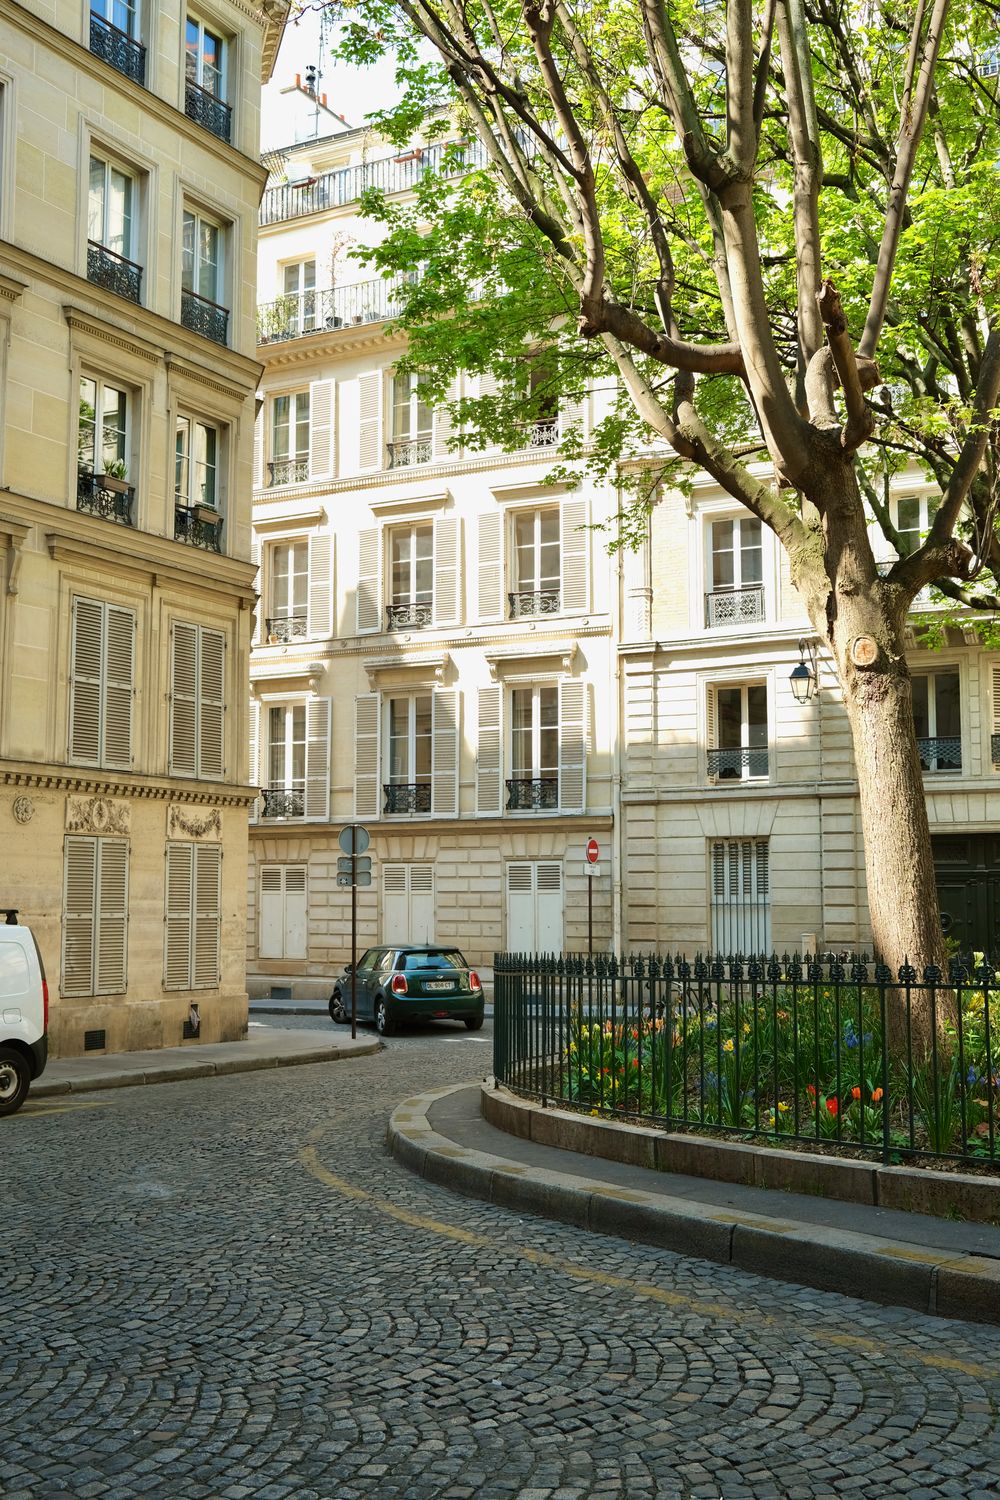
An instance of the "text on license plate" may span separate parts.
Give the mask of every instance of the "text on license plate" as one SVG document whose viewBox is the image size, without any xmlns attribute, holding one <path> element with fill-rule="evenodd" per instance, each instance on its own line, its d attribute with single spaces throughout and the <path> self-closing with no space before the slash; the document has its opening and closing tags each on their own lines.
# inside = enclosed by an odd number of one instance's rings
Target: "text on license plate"
<svg viewBox="0 0 1000 1500">
<path fill-rule="evenodd" d="M 443 981 L 428 981 L 425 987 L 429 990 L 438 991 L 452 990 L 454 987 L 454 981 L 447 980 Z"/>
</svg>

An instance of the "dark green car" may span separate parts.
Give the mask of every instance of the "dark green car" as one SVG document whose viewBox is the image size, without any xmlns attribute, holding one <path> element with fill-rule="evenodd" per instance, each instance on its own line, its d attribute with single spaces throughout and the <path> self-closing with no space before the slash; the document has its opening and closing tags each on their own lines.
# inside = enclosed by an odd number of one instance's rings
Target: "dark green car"
<svg viewBox="0 0 1000 1500">
<path fill-rule="evenodd" d="M 368 949 L 359 960 L 355 979 L 357 1020 L 373 1022 L 380 1035 L 390 1035 L 399 1023 L 443 1019 L 461 1020 L 470 1031 L 482 1028 L 484 1017 L 484 999 L 481 980 L 456 948 L 432 945 L 387 945 Z M 351 1021 L 351 975 L 349 966 L 336 981 L 329 1003 L 330 1017 L 338 1023 Z"/>
</svg>

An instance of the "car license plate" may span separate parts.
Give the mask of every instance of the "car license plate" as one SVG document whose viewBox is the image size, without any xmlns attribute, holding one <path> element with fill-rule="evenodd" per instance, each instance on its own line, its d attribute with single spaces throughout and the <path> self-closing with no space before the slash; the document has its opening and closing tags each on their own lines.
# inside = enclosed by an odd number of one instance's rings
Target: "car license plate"
<svg viewBox="0 0 1000 1500">
<path fill-rule="evenodd" d="M 454 982 L 447 980 L 443 981 L 439 980 L 437 981 L 428 981 L 425 987 L 429 990 L 438 991 L 454 990 Z"/>
</svg>

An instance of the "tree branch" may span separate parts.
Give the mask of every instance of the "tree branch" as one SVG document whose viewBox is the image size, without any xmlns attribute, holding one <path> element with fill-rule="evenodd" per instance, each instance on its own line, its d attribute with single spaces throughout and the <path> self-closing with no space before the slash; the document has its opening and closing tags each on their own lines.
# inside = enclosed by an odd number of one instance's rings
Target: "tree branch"
<svg viewBox="0 0 1000 1500">
<path fill-rule="evenodd" d="M 874 419 L 865 402 L 862 383 L 839 294 L 832 281 L 827 278 L 817 296 L 817 303 L 826 331 L 833 360 L 844 394 L 847 420 L 841 435 L 842 446 L 847 453 L 854 453 L 874 430 Z"/>
</svg>

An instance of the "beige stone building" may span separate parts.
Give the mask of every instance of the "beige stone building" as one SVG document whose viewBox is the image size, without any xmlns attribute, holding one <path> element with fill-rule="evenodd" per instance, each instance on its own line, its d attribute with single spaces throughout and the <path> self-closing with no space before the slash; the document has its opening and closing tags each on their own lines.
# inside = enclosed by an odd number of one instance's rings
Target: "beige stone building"
<svg viewBox="0 0 1000 1500">
<path fill-rule="evenodd" d="M 49 0 L 30 7 L 0 0 L 0 846 L 0 904 L 16 906 L 37 933 L 48 974 L 54 1055 L 176 1044 L 186 1034 L 211 1040 L 241 1036 L 246 1020 L 244 945 L 248 783 L 245 689 L 254 594 L 250 550 L 252 433 L 259 366 L 254 355 L 256 215 L 265 173 L 258 160 L 260 86 L 273 64 L 287 6 L 214 0 L 209 3 Z"/>
</svg>

